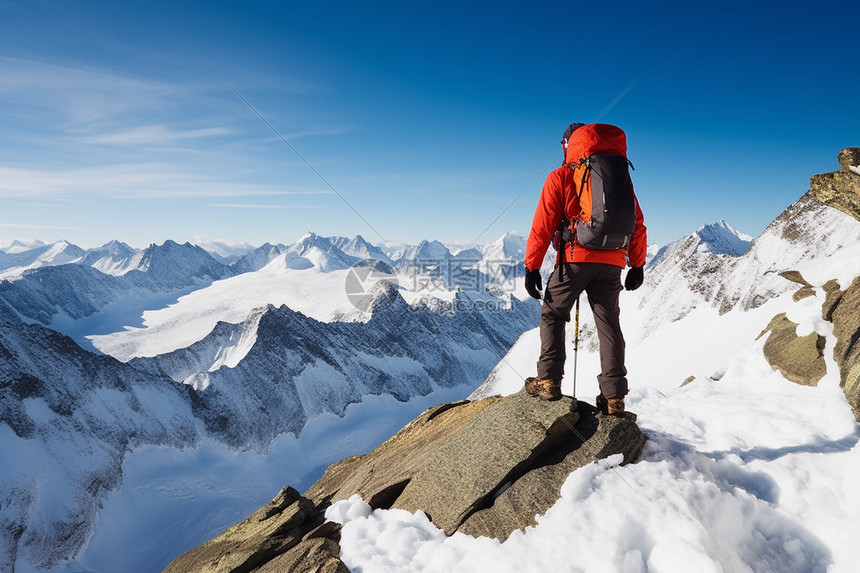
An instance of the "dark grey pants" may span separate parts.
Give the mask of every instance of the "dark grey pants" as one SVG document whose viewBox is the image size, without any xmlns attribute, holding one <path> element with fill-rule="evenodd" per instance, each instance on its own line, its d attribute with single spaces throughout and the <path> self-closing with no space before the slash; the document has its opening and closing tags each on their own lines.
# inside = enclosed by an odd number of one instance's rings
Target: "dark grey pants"
<svg viewBox="0 0 860 573">
<path fill-rule="evenodd" d="M 547 283 L 541 314 L 540 332 L 541 352 L 537 365 L 538 377 L 562 380 L 566 356 L 565 343 L 565 323 L 570 321 L 572 308 L 578 296 L 584 291 L 593 312 L 598 335 L 601 373 L 597 376 L 601 393 L 607 398 L 626 396 L 628 389 L 625 364 L 625 344 L 619 321 L 619 295 L 622 289 L 620 277 L 622 269 L 618 266 L 599 263 L 564 263 L 560 277 L 559 267 L 555 269 Z"/>
</svg>

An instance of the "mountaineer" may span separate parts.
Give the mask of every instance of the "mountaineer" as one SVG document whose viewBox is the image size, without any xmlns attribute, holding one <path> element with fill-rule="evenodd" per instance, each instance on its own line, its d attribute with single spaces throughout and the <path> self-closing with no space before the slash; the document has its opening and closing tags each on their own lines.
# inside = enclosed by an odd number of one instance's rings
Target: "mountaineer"
<svg viewBox="0 0 860 573">
<path fill-rule="evenodd" d="M 624 398 L 628 391 L 627 371 L 625 365 L 625 345 L 619 318 L 619 295 L 622 289 L 621 274 L 629 262 L 631 269 L 624 280 L 624 289 L 634 290 L 641 286 L 647 248 L 646 227 L 629 175 L 625 131 L 612 125 L 574 123 L 567 128 L 561 141 L 564 155 L 562 166 L 549 173 L 542 189 L 527 242 L 525 284 L 529 296 L 540 299 L 542 287 L 540 268 L 549 245 L 554 242 L 558 250 L 557 263 L 547 282 L 541 313 L 540 331 L 541 347 L 537 367 L 537 377 L 525 379 L 525 389 L 531 395 L 548 401 L 560 398 L 565 359 L 565 323 L 570 321 L 572 307 L 584 290 L 593 313 L 599 341 L 600 365 L 598 407 L 608 414 L 623 415 L 625 411 Z"/>
</svg>

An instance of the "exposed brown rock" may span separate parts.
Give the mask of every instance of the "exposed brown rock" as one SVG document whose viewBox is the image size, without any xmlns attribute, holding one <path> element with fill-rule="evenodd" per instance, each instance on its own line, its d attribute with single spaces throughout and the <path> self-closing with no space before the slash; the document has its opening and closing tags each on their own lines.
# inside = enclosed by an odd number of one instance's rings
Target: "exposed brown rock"
<svg viewBox="0 0 860 573">
<path fill-rule="evenodd" d="M 809 286 L 807 287 L 802 287 L 795 292 L 792 297 L 793 301 L 796 302 L 815 295 L 815 291 L 814 287 Z"/>
<path fill-rule="evenodd" d="M 812 286 L 802 275 L 799 271 L 793 270 L 787 270 L 779 273 L 779 277 L 780 276 L 788 280 L 802 285 L 803 286 L 808 287 Z"/>
<path fill-rule="evenodd" d="M 284 489 L 272 502 L 212 540 L 180 556 L 168 567 L 167 572 L 271 572 L 344 573 L 348 570 L 339 559 L 340 525 L 324 521 L 324 510 L 332 503 L 359 494 L 373 507 L 424 511 L 438 527 L 451 534 L 456 531 L 505 539 L 514 531 L 535 524 L 535 515 L 544 513 L 558 500 L 562 483 L 573 470 L 614 454 L 623 454 L 624 464 L 637 460 L 646 439 L 632 419 L 600 415 L 594 407 L 567 397 L 549 403 L 520 392 L 510 396 L 455 402 L 430 408 L 373 451 L 334 463 L 303 497 L 290 487 Z"/>
<path fill-rule="evenodd" d="M 449 535 L 453 534 L 468 516 L 487 504 L 493 495 L 508 481 L 517 480 L 530 469 L 536 458 L 546 451 L 555 449 L 575 438 L 574 427 L 580 417 L 575 410 L 576 402 L 569 398 L 548 402 L 533 398 L 522 391 L 489 406 L 463 424 L 458 432 L 439 446 L 426 464 L 415 468 L 414 475 L 394 505 L 412 512 L 422 510 L 429 515 L 432 521 Z"/>
<path fill-rule="evenodd" d="M 827 296 L 822 308 L 823 318 L 832 322 L 837 340 L 834 350 L 834 358 L 839 366 L 841 382 L 848 401 L 851 405 L 856 419 L 860 423 L 860 349 L 858 343 L 860 336 L 860 286 L 857 278 L 847 289 L 843 290 L 834 279 L 822 286 Z M 837 158 L 841 169 L 835 172 L 813 176 L 810 181 L 810 194 L 815 200 L 838 209 L 860 221 L 860 174 L 857 169 L 860 164 L 860 147 L 842 149 Z"/>
<path fill-rule="evenodd" d="M 314 505 L 291 487 L 286 487 L 270 503 L 256 511 L 243 521 L 206 543 L 190 550 L 177 558 L 165 569 L 165 573 L 239 573 L 257 571 L 276 560 L 282 563 L 293 563 L 292 568 L 278 569 L 263 568 L 267 571 L 345 572 L 347 567 L 337 568 L 339 548 L 336 542 L 319 538 L 303 541 L 305 535 L 320 517 Z"/>
<path fill-rule="evenodd" d="M 815 295 L 814 287 L 804 279 L 800 272 L 793 270 L 789 270 L 778 273 L 780 276 L 788 280 L 802 285 L 802 287 L 795 292 L 792 299 L 796 302 L 808 297 Z"/>
<path fill-rule="evenodd" d="M 301 542 L 289 552 L 279 555 L 255 571 L 257 573 L 349 573 L 349 569 L 345 565 L 338 557 L 340 550 L 338 543 L 329 539 L 319 538 Z"/>
<path fill-rule="evenodd" d="M 403 490 L 418 468 L 426 465 L 439 446 L 448 440 L 466 423 L 484 409 L 503 400 L 499 395 L 472 402 L 463 401 L 444 404 L 430 408 L 369 454 L 347 458 L 330 466 L 321 479 L 308 489 L 306 496 L 317 504 L 347 499 L 354 494 L 359 494 L 373 509 L 390 508 L 394 500 Z"/>
<path fill-rule="evenodd" d="M 448 403 L 430 408 L 369 454 L 347 458 L 331 466 L 303 496 L 288 486 L 274 500 L 216 538 L 178 557 L 165 571 L 172 573 L 183 572 L 298 571 L 312 573 L 343 573 L 347 571 L 339 556 L 340 525 L 324 521 L 324 511 L 330 504 L 359 493 L 374 509 L 394 507 L 411 511 L 423 511 L 449 535 L 457 531 L 505 540 L 512 532 L 535 524 L 535 515 L 544 513 L 558 500 L 563 482 L 574 469 L 615 454 L 623 454 L 624 464 L 637 460 L 646 439 L 632 418 L 599 415 L 594 407 L 567 397 L 547 403 L 521 391 L 514 395 Z"/>
<path fill-rule="evenodd" d="M 838 162 L 844 171 L 851 171 L 852 166 L 856 168 L 860 167 L 860 148 L 846 148 L 841 150 L 837 158 Z"/>
<path fill-rule="evenodd" d="M 603 459 L 615 453 L 623 453 L 627 461 L 637 457 L 645 440 L 636 424 L 625 418 L 598 414 L 594 417 L 588 417 L 571 432 L 558 447 L 546 452 L 536 460 L 532 469 L 497 496 L 489 507 L 472 513 L 457 530 L 473 536 L 486 536 L 504 541 L 515 530 L 536 525 L 535 516 L 546 513 L 560 497 L 560 488 L 570 473 L 599 459 Z M 620 444 L 627 444 L 624 452 L 618 452 Z"/>
<path fill-rule="evenodd" d="M 815 199 L 821 203 L 834 207 L 850 215 L 860 221 L 860 174 L 850 169 L 860 153 L 860 148 L 845 148 L 838 154 L 838 161 L 842 167 L 839 171 L 811 176 L 810 182 L 810 192 Z"/>
<path fill-rule="evenodd" d="M 844 293 L 840 288 L 838 281 L 834 279 L 832 279 L 826 283 L 822 287 L 826 294 L 825 301 L 822 306 L 822 319 L 832 322 L 832 315 L 833 311 L 839 303 Z"/>
<path fill-rule="evenodd" d="M 758 338 L 770 332 L 763 349 L 764 355 L 773 368 L 779 370 L 786 379 L 801 385 L 816 386 L 826 373 L 826 366 L 823 353 L 826 340 L 815 332 L 799 338 L 796 333 L 797 324 L 788 319 L 783 312 L 773 318 Z"/>
<path fill-rule="evenodd" d="M 840 383 L 852 408 L 856 420 L 860 423 L 860 276 L 853 282 L 838 298 L 830 313 L 837 342 L 834 349 L 834 357 L 840 369 Z"/>
<path fill-rule="evenodd" d="M 513 395 L 452 404 L 426 412 L 371 453 L 333 465 L 305 495 L 316 501 L 338 501 L 359 493 L 374 508 L 394 507 L 411 511 L 424 511 L 435 524 L 450 534 L 464 527 L 469 531 L 505 540 L 512 531 L 532 525 L 535 513 L 544 513 L 558 498 L 563 478 L 576 468 L 614 453 L 623 453 L 627 462 L 635 460 L 645 440 L 635 423 L 629 420 L 596 416 L 593 408 L 566 397 L 554 402 L 544 402 L 521 391 Z M 554 464 L 547 464 L 547 457 L 561 454 Z M 546 466 L 565 462 L 547 474 Z"/>
</svg>

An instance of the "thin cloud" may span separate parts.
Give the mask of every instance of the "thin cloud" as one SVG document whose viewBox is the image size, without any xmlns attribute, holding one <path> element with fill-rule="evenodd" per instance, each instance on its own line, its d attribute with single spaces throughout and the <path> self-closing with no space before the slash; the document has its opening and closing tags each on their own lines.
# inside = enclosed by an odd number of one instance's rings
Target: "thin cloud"
<svg viewBox="0 0 860 573">
<path fill-rule="evenodd" d="M 42 224 L 11 223 L 6 223 L 0 222 L 0 228 L 36 230 L 80 230 L 85 229 L 85 227 Z"/>
<path fill-rule="evenodd" d="M 230 129 L 217 127 L 191 130 L 178 130 L 165 125 L 150 125 L 79 138 L 81 142 L 100 145 L 127 145 L 131 146 L 150 145 L 170 145 L 182 141 L 223 136 L 233 133 Z"/>
<path fill-rule="evenodd" d="M 329 190 L 301 189 L 290 189 L 279 186 L 220 180 L 198 174 L 179 172 L 164 164 L 119 164 L 96 167 L 54 171 L 12 168 L 0 166 L 0 198 L 31 198 L 80 199 L 101 198 L 130 199 L 285 196 L 294 195 L 331 195 Z"/>
<path fill-rule="evenodd" d="M 317 128 L 289 133 L 285 133 L 283 137 L 288 140 L 306 137 L 330 135 L 339 135 L 353 131 L 359 128 L 352 126 L 345 126 L 338 128 Z"/>
<path fill-rule="evenodd" d="M 241 209 L 283 209 L 306 208 L 322 208 L 324 205 L 309 205 L 265 204 L 241 203 L 217 203 L 211 205 L 211 207 L 218 208 Z"/>
<path fill-rule="evenodd" d="M 158 110 L 167 107 L 180 96 L 191 93 L 190 88 L 146 79 L 136 78 L 89 66 L 67 66 L 39 61 L 5 57 L 0 57 L 0 93 L 8 100 L 13 100 L 17 107 L 33 106 L 53 112 L 64 120 L 79 125 L 106 121 L 133 113 L 138 114 L 143 110 Z"/>
<path fill-rule="evenodd" d="M 220 82 L 204 79 L 182 82 L 170 82 L 147 77 L 124 74 L 111 69 L 74 62 L 63 64 L 32 59 L 0 56 L 0 96 L 6 105 L 13 104 L 19 113 L 26 108 L 38 108 L 46 121 L 56 124 L 58 120 L 66 124 L 62 127 L 81 130 L 110 128 L 118 123 L 133 123 L 145 113 L 199 112 L 201 108 L 217 109 L 220 115 L 233 104 Z M 294 78 L 281 78 L 271 85 L 256 75 L 252 82 L 254 88 L 270 94 L 273 90 L 293 94 L 304 94 L 331 91 L 324 86 Z M 342 132 L 343 127 L 337 130 L 327 129 L 297 130 L 296 137 L 310 135 Z M 135 129 L 131 128 L 126 135 L 134 135 Z"/>
</svg>

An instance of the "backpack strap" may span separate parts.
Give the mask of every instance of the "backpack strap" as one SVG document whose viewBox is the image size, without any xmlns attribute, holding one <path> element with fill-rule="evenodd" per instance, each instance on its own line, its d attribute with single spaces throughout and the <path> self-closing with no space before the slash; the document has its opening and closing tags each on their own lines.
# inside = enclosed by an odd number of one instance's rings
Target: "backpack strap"
<svg viewBox="0 0 860 573">
<path fill-rule="evenodd" d="M 581 157 L 577 166 L 584 166 L 583 172 L 579 188 L 579 192 L 577 193 L 577 197 L 581 199 L 582 190 L 583 190 L 586 182 L 587 176 L 591 168 L 590 157 Z"/>
</svg>

